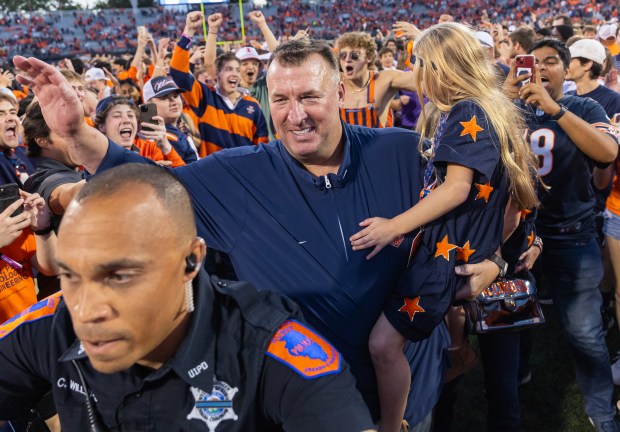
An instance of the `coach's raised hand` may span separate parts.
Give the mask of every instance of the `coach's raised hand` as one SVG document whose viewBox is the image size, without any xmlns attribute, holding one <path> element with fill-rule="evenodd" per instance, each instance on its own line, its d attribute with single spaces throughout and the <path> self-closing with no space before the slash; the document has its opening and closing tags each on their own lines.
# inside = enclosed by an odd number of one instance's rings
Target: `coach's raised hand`
<svg viewBox="0 0 620 432">
<path fill-rule="evenodd" d="M 84 109 L 76 93 L 73 88 L 56 68 L 34 57 L 27 58 L 20 56 L 15 56 L 13 62 L 22 72 L 16 77 L 19 82 L 30 87 L 39 101 L 44 118 L 50 130 L 64 138 L 71 149 L 74 159 L 84 166 L 89 172 L 94 173 L 105 155 L 108 147 L 108 139 L 96 129 L 87 125 L 84 120 Z"/>
</svg>

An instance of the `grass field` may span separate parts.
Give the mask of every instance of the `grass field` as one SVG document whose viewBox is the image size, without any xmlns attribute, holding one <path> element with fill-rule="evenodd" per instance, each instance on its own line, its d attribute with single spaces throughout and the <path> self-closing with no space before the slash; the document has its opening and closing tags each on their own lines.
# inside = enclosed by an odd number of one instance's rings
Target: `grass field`
<svg viewBox="0 0 620 432">
<path fill-rule="evenodd" d="M 574 370 L 568 347 L 562 335 L 558 319 L 553 306 L 543 306 L 543 311 L 548 322 L 534 332 L 533 345 L 531 360 L 532 381 L 520 388 L 522 427 L 523 432 L 588 432 L 594 430 L 583 410 L 583 401 L 576 382 Z M 482 368 L 480 364 L 461 380 L 454 415 L 453 432 L 486 432 L 486 404 Z M 611 354 L 620 350 L 620 334 L 616 326 L 608 333 L 607 342 Z M 477 338 L 471 336 L 470 340 L 477 350 Z M 618 398 L 618 387 L 616 387 L 616 401 Z"/>
</svg>

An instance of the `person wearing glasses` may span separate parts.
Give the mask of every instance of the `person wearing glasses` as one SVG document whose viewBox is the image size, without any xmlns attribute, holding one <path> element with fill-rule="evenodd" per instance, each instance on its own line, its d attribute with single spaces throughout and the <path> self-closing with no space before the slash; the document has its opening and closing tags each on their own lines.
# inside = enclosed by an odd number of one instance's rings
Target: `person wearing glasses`
<svg viewBox="0 0 620 432">
<path fill-rule="evenodd" d="M 614 389 L 609 355 L 605 340 L 600 310 L 602 302 L 599 286 L 603 273 L 601 255 L 596 233 L 592 179 L 594 166 L 603 167 L 615 160 L 618 152 L 618 143 L 603 107 L 592 99 L 563 94 L 563 85 L 572 57 L 567 47 L 556 39 L 544 39 L 533 44 L 529 51 L 536 59 L 535 79 L 519 87 L 520 81 L 530 78 L 529 74 L 515 77 L 515 65 L 513 60 L 510 74 L 504 84 L 504 91 L 524 112 L 528 128 L 527 134 L 532 150 L 539 158 L 538 173 L 547 189 L 539 190 L 541 204 L 536 221 L 537 235 L 543 240 L 544 248 L 532 272 L 540 284 L 545 281 L 558 313 L 574 360 L 577 381 L 584 398 L 585 411 L 592 421 L 597 432 L 620 432 L 620 425 L 615 417 L 616 409 L 613 403 Z"/>
<path fill-rule="evenodd" d="M 361 32 L 351 32 L 341 35 L 336 42 L 336 46 L 340 60 L 341 76 L 345 89 L 344 100 L 340 110 L 341 118 L 345 123 L 376 128 L 393 126 L 393 115 L 390 109 L 390 104 L 398 90 L 405 90 L 416 91 L 417 87 L 412 72 L 406 72 L 398 70 L 385 70 L 378 72 L 370 70 L 370 66 L 374 63 L 377 53 L 377 46 L 371 35 Z"/>
</svg>

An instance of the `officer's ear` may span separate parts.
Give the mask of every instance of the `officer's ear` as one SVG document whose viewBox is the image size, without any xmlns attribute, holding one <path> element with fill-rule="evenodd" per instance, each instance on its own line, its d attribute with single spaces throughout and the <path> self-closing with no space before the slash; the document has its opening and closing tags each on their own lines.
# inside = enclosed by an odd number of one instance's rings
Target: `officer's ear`
<svg viewBox="0 0 620 432">
<path fill-rule="evenodd" d="M 185 272 L 184 283 L 196 277 L 205 258 L 207 249 L 204 241 L 201 237 L 196 237 L 191 243 L 189 252 L 186 256 L 185 261 Z"/>
</svg>

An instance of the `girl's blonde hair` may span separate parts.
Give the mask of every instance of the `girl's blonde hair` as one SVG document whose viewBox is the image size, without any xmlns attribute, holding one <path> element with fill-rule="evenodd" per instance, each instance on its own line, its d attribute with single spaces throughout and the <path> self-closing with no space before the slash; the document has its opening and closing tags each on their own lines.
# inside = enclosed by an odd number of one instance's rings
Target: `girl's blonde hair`
<svg viewBox="0 0 620 432">
<path fill-rule="evenodd" d="M 498 141 L 501 159 L 509 178 L 511 196 L 522 210 L 537 207 L 539 203 L 535 186 L 535 174 L 538 162 L 524 138 L 525 124 L 520 112 L 508 98 L 502 93 L 497 73 L 490 62 L 486 59 L 479 42 L 468 27 L 451 21 L 430 27 L 422 32 L 415 41 L 414 52 L 416 59 L 418 94 L 422 101 L 422 92 L 442 112 L 449 112 L 454 105 L 463 100 L 469 100 L 480 106 L 486 114 L 488 123 L 494 126 Z M 425 125 L 427 114 L 423 108 L 419 123 Z M 424 125 L 420 131 L 422 138 L 419 145 L 428 133 Z"/>
</svg>

